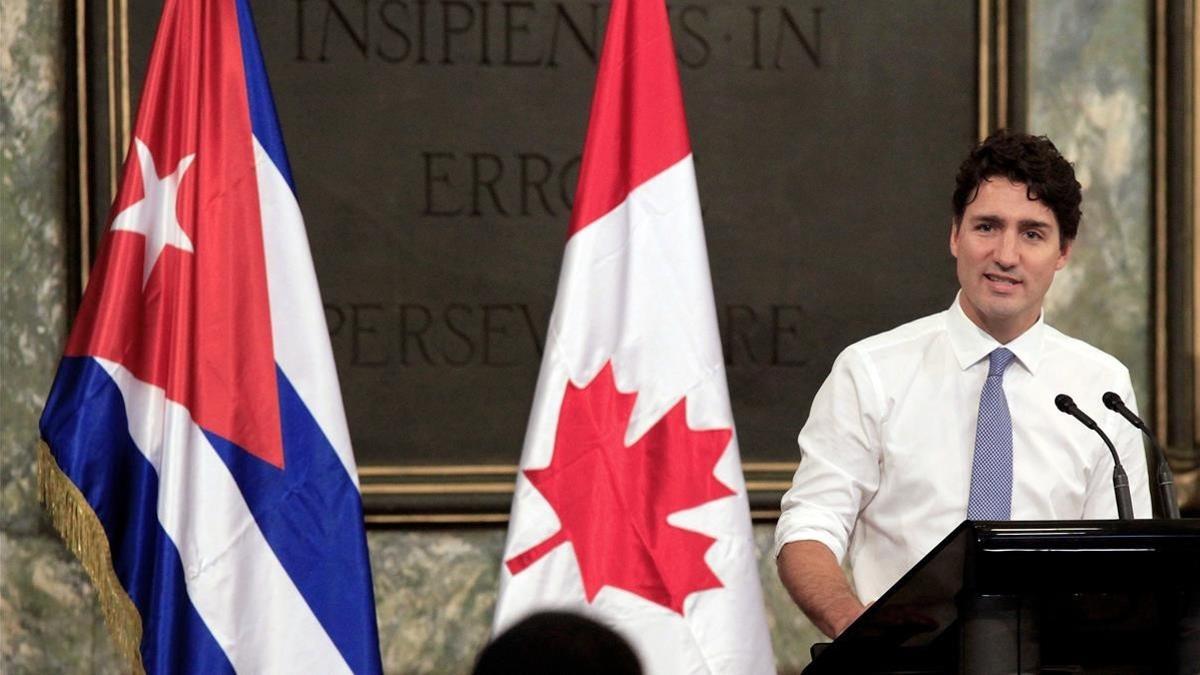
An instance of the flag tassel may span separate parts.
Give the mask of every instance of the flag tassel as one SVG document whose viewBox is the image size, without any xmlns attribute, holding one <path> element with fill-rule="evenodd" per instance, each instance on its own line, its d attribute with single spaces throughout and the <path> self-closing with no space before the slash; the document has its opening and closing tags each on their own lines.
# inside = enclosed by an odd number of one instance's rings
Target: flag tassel
<svg viewBox="0 0 1200 675">
<path fill-rule="evenodd" d="M 72 553 L 79 559 L 97 591 L 101 610 L 118 651 L 129 663 L 131 672 L 140 675 L 145 673 L 139 648 L 142 636 L 142 624 L 140 614 L 118 579 L 112 565 L 109 543 L 99 519 L 75 484 L 64 474 L 46 443 L 38 441 L 38 476 L 39 498 L 50 517 L 52 523 Z"/>
</svg>

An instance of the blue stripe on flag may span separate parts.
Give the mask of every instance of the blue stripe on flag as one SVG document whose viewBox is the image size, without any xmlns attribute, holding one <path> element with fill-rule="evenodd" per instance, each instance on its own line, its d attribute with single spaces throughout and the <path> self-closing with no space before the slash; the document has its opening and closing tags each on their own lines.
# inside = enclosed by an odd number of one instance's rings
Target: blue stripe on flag
<svg viewBox="0 0 1200 675">
<path fill-rule="evenodd" d="M 266 71 L 258 41 L 252 13 L 247 0 L 236 0 L 244 68 L 253 134 L 274 162 L 294 194 L 295 187 L 286 152 Z"/>
<path fill-rule="evenodd" d="M 114 571 L 139 612 L 143 622 L 142 656 L 147 673 L 177 673 L 181 672 L 232 673 L 233 667 L 188 598 L 180 555 L 157 518 L 158 476 L 153 466 L 138 449 L 130 435 L 122 394 L 107 372 L 93 358 L 65 357 L 62 361 L 40 423 L 41 433 L 64 473 L 78 486 L 104 527 L 110 543 Z"/>
<path fill-rule="evenodd" d="M 379 672 L 380 666 L 368 552 L 362 532 L 363 520 L 360 495 L 336 452 L 282 370 L 277 368 L 284 450 L 283 472 L 217 435 L 206 432 L 208 438 L 230 470 L 269 545 L 352 670 L 357 673 Z"/>
</svg>

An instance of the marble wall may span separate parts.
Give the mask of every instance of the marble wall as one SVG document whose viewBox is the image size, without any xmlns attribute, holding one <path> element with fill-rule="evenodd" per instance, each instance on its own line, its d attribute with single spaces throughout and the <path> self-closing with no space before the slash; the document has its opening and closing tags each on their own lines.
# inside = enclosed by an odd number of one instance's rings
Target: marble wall
<svg viewBox="0 0 1200 675">
<path fill-rule="evenodd" d="M 26 0 L 0 0 L 0 321 L 0 579 L 0 673 L 121 672 L 84 574 L 48 527 L 36 502 L 34 480 L 36 423 L 65 334 L 63 253 L 65 164 L 62 92 L 65 76 L 61 3 Z M 1058 282 L 1048 308 L 1053 323 L 1122 357 L 1134 373 L 1140 399 L 1146 400 L 1148 376 L 1147 343 L 1149 255 L 1147 39 L 1145 2 L 1030 2 L 1030 127 L 1053 137 L 1067 156 L 1076 161 L 1086 194 L 1084 233 L 1075 260 Z M 503 540 L 502 528 L 374 531 L 369 534 L 384 662 L 390 673 L 464 673 L 487 636 Z M 807 647 L 818 635 L 785 596 L 770 558 L 771 525 L 757 525 L 755 531 L 773 641 L 781 672 L 797 672 L 807 661 Z"/>
<path fill-rule="evenodd" d="M 406 532 L 371 532 L 369 538 L 376 590 L 381 647 L 386 670 L 398 673 L 451 673 L 468 671 L 473 656 L 486 641 L 494 603 L 504 538 L 502 529 Z M 808 651 L 813 642 L 823 638 L 793 605 L 775 574 L 771 551 L 773 544 L 773 525 L 754 526 L 770 630 L 780 673 L 797 673 L 809 662 Z"/>
</svg>

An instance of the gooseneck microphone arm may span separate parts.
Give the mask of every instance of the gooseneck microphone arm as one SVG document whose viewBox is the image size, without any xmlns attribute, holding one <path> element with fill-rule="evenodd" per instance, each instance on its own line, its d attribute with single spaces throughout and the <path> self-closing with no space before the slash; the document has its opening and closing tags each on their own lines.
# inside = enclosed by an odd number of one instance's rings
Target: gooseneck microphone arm
<svg viewBox="0 0 1200 675">
<path fill-rule="evenodd" d="M 1135 414 L 1125 405 L 1120 396 L 1113 392 L 1106 392 L 1101 399 L 1107 408 L 1119 414 L 1144 433 L 1149 439 L 1154 450 L 1156 463 L 1155 472 L 1156 486 L 1162 507 L 1164 518 L 1169 519 L 1180 519 L 1180 514 L 1173 481 L 1173 475 L 1163 449 L 1142 419 Z"/>
<path fill-rule="evenodd" d="M 1059 394 L 1055 399 L 1055 405 L 1060 411 L 1073 417 L 1100 436 L 1112 455 L 1114 463 L 1113 480 L 1118 516 L 1122 520 L 1132 520 L 1134 516 L 1127 475 L 1122 466 L 1117 452 L 1113 444 L 1097 423 L 1079 409 L 1071 397 L 1065 394 Z"/>
</svg>

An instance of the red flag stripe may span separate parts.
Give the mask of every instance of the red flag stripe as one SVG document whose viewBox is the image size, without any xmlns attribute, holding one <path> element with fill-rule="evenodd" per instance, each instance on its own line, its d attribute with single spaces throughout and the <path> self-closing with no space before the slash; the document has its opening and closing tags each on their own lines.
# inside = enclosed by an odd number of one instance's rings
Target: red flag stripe
<svg viewBox="0 0 1200 675">
<path fill-rule="evenodd" d="M 690 150 L 673 44 L 664 3 L 660 0 L 615 0 L 612 5 L 601 58 L 582 160 L 578 187 L 568 233 L 570 237 L 623 202 L 632 190 L 685 157 Z"/>
<path fill-rule="evenodd" d="M 157 166 L 140 166 L 136 151 L 129 154 L 110 219 L 144 199 L 142 171 L 168 175 L 186 155 L 196 157 L 180 185 L 175 216 L 195 248 L 193 253 L 166 246 L 143 289 L 143 235 L 109 229 L 66 351 L 68 355 L 97 355 L 123 364 L 141 380 L 165 389 L 168 398 L 187 407 L 198 424 L 281 469 L 284 461 L 255 159 L 235 2 L 187 2 L 168 0 L 152 52 L 133 134 L 147 145 Z"/>
</svg>

